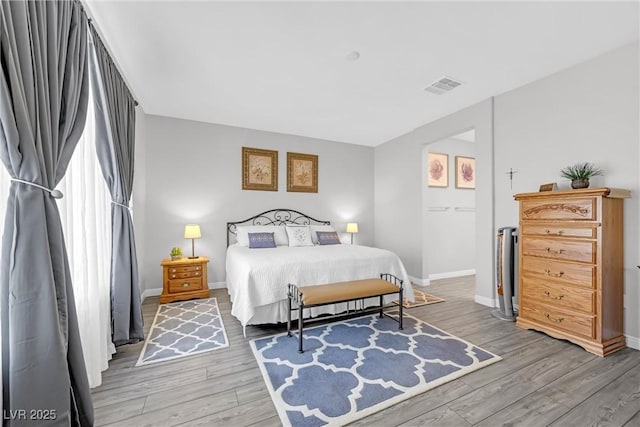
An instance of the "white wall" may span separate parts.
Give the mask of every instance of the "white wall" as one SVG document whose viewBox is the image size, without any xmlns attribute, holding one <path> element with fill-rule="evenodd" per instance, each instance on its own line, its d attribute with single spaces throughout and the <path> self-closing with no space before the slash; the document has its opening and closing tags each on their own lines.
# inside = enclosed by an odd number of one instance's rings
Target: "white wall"
<svg viewBox="0 0 640 427">
<path fill-rule="evenodd" d="M 281 208 L 295 209 L 321 220 L 330 220 L 337 230 L 344 232 L 346 222 L 359 222 L 359 233 L 356 237 L 357 243 L 367 245 L 373 244 L 373 148 L 300 137 L 149 115 L 141 118 L 140 128 L 146 152 L 145 178 L 145 217 L 142 225 L 136 217 L 136 234 L 140 226 L 145 236 L 137 238 L 140 251 L 145 254 L 141 270 L 145 289 L 158 289 L 162 287 L 161 260 L 167 257 L 172 246 L 180 246 L 187 255 L 191 250 L 191 241 L 183 239 L 184 224 L 199 223 L 204 237 L 195 241 L 196 253 L 210 257 L 209 283 L 224 282 L 225 275 L 226 222 L 242 220 L 268 209 Z M 241 150 L 242 146 L 279 150 L 279 190 L 275 192 L 242 190 L 242 167 Z M 286 151 L 319 155 L 319 193 L 287 193 L 286 188 Z"/>
<path fill-rule="evenodd" d="M 495 98 L 495 202 L 496 224 L 516 224 L 518 220 L 518 207 L 512 196 L 516 193 L 537 191 L 540 184 L 557 182 L 561 188 L 569 188 L 569 182 L 561 179 L 558 172 L 564 167 L 582 161 L 590 161 L 603 169 L 605 175 L 591 179 L 591 186 L 605 186 L 631 189 L 632 199 L 625 201 L 624 218 L 625 333 L 637 340 L 635 346 L 640 348 L 640 270 L 636 267 L 640 262 L 639 238 L 640 230 L 639 202 L 640 196 L 639 154 L 640 140 L 639 77 L 638 43 L 614 51 Z M 513 189 L 509 189 L 509 180 L 506 174 L 510 167 L 519 172 L 514 175 Z"/>
<path fill-rule="evenodd" d="M 429 152 L 448 154 L 449 187 L 429 187 L 425 184 L 422 186 L 423 198 L 423 215 L 422 219 L 424 228 L 423 275 L 428 275 L 429 279 L 448 277 L 453 277 L 457 275 L 472 274 L 475 267 L 475 190 L 469 189 L 457 189 L 455 183 L 455 156 L 462 156 L 475 158 L 475 143 L 449 138 L 426 145 L 423 150 L 422 160 L 423 164 L 423 183 L 427 182 L 428 172 L 428 164 L 427 160 Z"/>
<path fill-rule="evenodd" d="M 476 222 L 475 231 L 476 301 L 492 305 L 494 300 L 493 271 L 494 248 L 493 195 L 493 163 L 492 100 L 490 99 L 420 127 L 411 132 L 375 148 L 375 245 L 396 252 L 404 262 L 409 274 L 418 282 L 427 283 L 429 272 L 424 260 L 424 241 L 429 240 L 428 232 L 422 223 L 424 174 L 422 160 L 424 146 L 471 129 L 475 129 L 477 178 L 476 183 Z"/>
<path fill-rule="evenodd" d="M 136 241 L 136 250 L 139 269 L 140 283 L 140 289 L 146 289 L 146 278 L 143 273 L 142 269 L 146 262 L 146 251 L 144 245 L 146 238 L 146 168 L 147 160 L 146 155 L 148 143 L 146 133 L 146 116 L 140 107 L 136 109 L 136 135 L 134 180 L 131 203 L 132 209 L 132 218 L 134 225 L 134 230 Z"/>
</svg>

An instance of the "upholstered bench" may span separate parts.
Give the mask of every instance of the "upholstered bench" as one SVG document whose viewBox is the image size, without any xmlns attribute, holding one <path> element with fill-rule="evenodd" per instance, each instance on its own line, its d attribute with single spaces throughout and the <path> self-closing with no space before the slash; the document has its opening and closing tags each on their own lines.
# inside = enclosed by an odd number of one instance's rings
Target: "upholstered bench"
<svg viewBox="0 0 640 427">
<path fill-rule="evenodd" d="M 384 295 L 398 294 L 398 301 L 403 301 L 403 281 L 392 274 L 381 274 L 379 279 L 375 278 L 308 286 L 297 286 L 293 284 L 288 284 L 288 309 L 287 330 L 288 336 L 292 336 L 291 327 L 291 315 L 293 310 L 298 310 L 298 326 L 299 352 L 303 353 L 303 332 L 304 322 L 303 309 L 338 303 L 347 303 L 347 312 L 330 316 L 326 316 L 316 319 L 306 321 L 308 322 L 319 321 L 354 314 L 352 313 L 365 314 L 375 312 L 379 312 L 381 318 L 385 315 L 399 323 L 399 329 L 403 329 L 403 308 L 402 304 L 393 307 L 399 307 L 399 315 L 397 319 L 384 313 L 385 306 L 383 299 Z M 364 302 L 362 302 L 361 309 L 349 311 L 348 302 L 365 299 L 371 297 L 380 297 L 379 306 L 364 308 Z M 298 308 L 292 308 L 295 302 Z"/>
</svg>

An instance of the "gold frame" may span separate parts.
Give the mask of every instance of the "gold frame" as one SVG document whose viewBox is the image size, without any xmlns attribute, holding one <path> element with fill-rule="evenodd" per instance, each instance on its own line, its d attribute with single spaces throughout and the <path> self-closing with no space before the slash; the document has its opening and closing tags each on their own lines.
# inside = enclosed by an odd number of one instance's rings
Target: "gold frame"
<svg viewBox="0 0 640 427">
<path fill-rule="evenodd" d="M 476 185 L 476 175 L 475 158 L 460 156 L 455 156 L 455 187 L 459 189 L 475 189 Z M 468 182 L 462 177 L 463 174 L 461 170 L 463 162 L 470 163 L 472 168 L 471 171 L 472 176 L 472 180 Z"/>
<path fill-rule="evenodd" d="M 318 193 L 318 156 L 316 155 L 288 152 L 287 153 L 287 192 L 297 192 Z M 296 174 L 296 168 L 302 167 L 306 169 L 297 175 Z M 309 161 L 311 170 L 306 170 L 309 165 Z"/>
<path fill-rule="evenodd" d="M 448 154 L 444 153 L 429 152 L 427 158 L 427 183 L 428 187 L 432 187 L 445 188 L 449 185 L 448 179 L 449 173 L 449 167 L 448 162 L 449 157 Z M 432 161 L 440 161 L 443 167 L 442 174 L 442 179 L 433 179 L 431 173 L 431 165 Z"/>
<path fill-rule="evenodd" d="M 242 190 L 278 191 L 278 151 L 253 148 L 246 147 L 242 147 Z M 261 176 L 266 172 L 269 176 L 268 180 Z M 252 169 L 257 170 L 252 174 Z"/>
</svg>

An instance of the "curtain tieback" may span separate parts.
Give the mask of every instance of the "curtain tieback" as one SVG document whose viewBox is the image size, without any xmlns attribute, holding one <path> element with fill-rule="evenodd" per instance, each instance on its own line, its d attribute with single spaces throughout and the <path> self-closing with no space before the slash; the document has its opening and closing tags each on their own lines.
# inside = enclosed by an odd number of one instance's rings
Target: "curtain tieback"
<svg viewBox="0 0 640 427">
<path fill-rule="evenodd" d="M 129 206 L 128 205 L 119 203 L 112 200 L 111 203 L 122 207 L 128 209 L 129 209 Z"/>
<path fill-rule="evenodd" d="M 56 199 L 61 199 L 63 196 L 62 192 L 56 189 L 52 190 L 48 188 L 32 182 L 19 179 L 15 178 L 12 178 L 11 181 L 12 181 L 24 184 L 38 188 L 50 193 L 51 197 L 55 198 Z"/>
</svg>

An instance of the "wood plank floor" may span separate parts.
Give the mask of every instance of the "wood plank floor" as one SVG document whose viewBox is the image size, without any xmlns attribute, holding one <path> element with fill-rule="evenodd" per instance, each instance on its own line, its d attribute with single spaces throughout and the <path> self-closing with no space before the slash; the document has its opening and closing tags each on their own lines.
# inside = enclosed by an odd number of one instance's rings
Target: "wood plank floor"
<svg viewBox="0 0 640 427">
<path fill-rule="evenodd" d="M 611 426 L 640 426 L 640 351 L 626 349 L 604 358 L 597 357 L 568 342 L 551 338 L 541 333 L 517 329 L 513 323 L 497 320 L 489 314 L 492 309 L 473 303 L 473 281 L 472 277 L 440 280 L 425 288 L 426 292 L 445 298 L 445 302 L 409 309 L 410 314 L 504 357 L 501 361 L 407 400 L 385 410 L 355 422 L 353 426 Z M 228 348 L 173 361 L 138 367 L 134 367 L 143 343 L 121 347 L 103 375 L 103 384 L 92 391 L 97 425 L 126 426 L 218 426 L 279 426 L 280 422 L 239 322 L 231 316 L 229 299 L 224 289 L 211 291 L 219 303 L 230 344 Z M 148 332 L 158 305 L 158 297 L 146 299 L 143 305 L 145 324 Z M 281 326 L 247 327 L 247 337 L 253 338 L 283 331 Z"/>
</svg>

